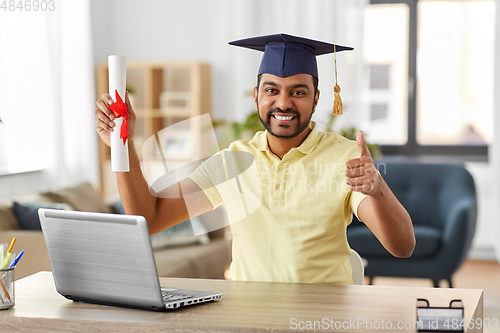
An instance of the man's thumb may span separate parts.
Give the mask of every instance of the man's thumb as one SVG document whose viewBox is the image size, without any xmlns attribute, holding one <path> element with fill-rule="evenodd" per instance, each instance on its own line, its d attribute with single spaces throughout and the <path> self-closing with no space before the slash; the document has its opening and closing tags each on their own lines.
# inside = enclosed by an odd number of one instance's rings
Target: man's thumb
<svg viewBox="0 0 500 333">
<path fill-rule="evenodd" d="M 362 131 L 358 131 L 356 137 L 356 141 L 358 145 L 360 153 L 360 157 L 371 157 L 371 155 L 366 143 L 365 138 L 364 140 L 364 135 Z"/>
</svg>

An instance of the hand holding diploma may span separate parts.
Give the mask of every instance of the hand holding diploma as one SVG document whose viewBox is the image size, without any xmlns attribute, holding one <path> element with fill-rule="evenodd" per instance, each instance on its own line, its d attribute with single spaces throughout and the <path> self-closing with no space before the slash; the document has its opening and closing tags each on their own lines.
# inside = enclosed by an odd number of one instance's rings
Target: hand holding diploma
<svg viewBox="0 0 500 333">
<path fill-rule="evenodd" d="M 109 147 L 111 147 L 111 142 L 110 133 L 114 131 L 116 125 L 115 121 L 116 117 L 112 110 L 108 107 L 115 102 L 109 94 L 102 94 L 101 99 L 96 102 L 98 109 L 95 110 L 96 122 L 96 130 L 102 141 Z M 129 139 L 133 138 L 133 134 L 135 129 L 136 116 L 128 96 L 128 91 L 125 94 L 125 103 L 127 106 L 127 110 L 129 114 L 128 125 Z"/>
<path fill-rule="evenodd" d="M 101 100 L 97 102 L 98 109 L 94 112 L 97 118 L 96 125 L 96 129 L 103 142 L 111 148 L 111 162 L 112 172 L 128 172 L 130 169 L 129 165 L 128 144 L 128 138 L 132 136 L 135 124 L 135 114 L 130 104 L 127 92 L 125 91 L 126 79 L 126 57 L 113 55 L 108 57 L 109 85 L 109 94 L 104 94 Z"/>
<path fill-rule="evenodd" d="M 111 138 L 110 133 L 114 131 L 116 125 L 115 121 L 116 117 L 109 107 L 110 105 L 114 103 L 113 99 L 110 94 L 103 94 L 100 100 L 97 101 L 97 110 L 95 110 L 95 115 L 97 119 L 95 126 L 97 133 L 106 146 L 111 147 Z M 128 97 L 128 91 L 125 94 L 125 103 L 127 106 L 127 110 L 129 114 L 128 124 L 128 128 L 129 140 L 133 136 L 135 128 L 135 122 L 136 116 L 133 108 Z"/>
<path fill-rule="evenodd" d="M 130 170 L 129 164 L 128 143 L 128 119 L 129 117 L 126 105 L 122 102 L 125 98 L 126 86 L 126 59 L 124 56 L 114 55 L 109 55 L 108 60 L 109 86 L 109 93 L 114 100 L 114 103 L 107 107 L 112 110 L 115 116 L 116 127 L 121 131 L 114 131 L 110 134 L 111 152 L 111 166 L 112 172 L 129 172 Z M 121 141 L 123 138 L 123 144 Z"/>
</svg>

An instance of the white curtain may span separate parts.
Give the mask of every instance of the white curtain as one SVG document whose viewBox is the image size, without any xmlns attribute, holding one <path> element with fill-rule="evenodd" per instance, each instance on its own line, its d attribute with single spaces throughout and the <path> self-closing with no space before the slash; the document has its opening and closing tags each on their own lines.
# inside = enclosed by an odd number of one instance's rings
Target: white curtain
<svg viewBox="0 0 500 333">
<path fill-rule="evenodd" d="M 363 107 L 361 103 L 361 94 L 363 87 L 362 37 L 363 17 L 363 9 L 368 0 L 316 0 L 312 1 L 292 0 L 278 0 L 272 1 L 260 0 L 230 1 L 229 19 L 228 26 L 232 28 L 228 34 L 228 40 L 233 40 L 262 35 L 283 33 L 354 47 L 354 51 L 337 53 L 337 60 L 338 82 L 342 89 L 341 96 L 347 112 L 337 120 L 339 125 L 355 124 Z M 233 86 L 237 92 L 248 91 L 256 85 L 256 76 L 262 55 L 261 52 L 239 49 L 231 51 L 233 55 L 231 62 Z M 314 119 L 321 125 L 325 123 L 332 111 L 333 101 L 333 88 L 335 84 L 334 63 L 334 54 L 318 56 L 318 60 L 320 99 Z M 235 93 L 232 102 L 235 110 L 254 110 L 253 98 L 245 98 L 242 93 Z M 240 119 L 244 118 L 245 114 L 235 113 Z"/>
<path fill-rule="evenodd" d="M 98 154 L 93 112 L 95 105 L 94 72 L 92 52 L 90 5 L 89 0 L 66 0 L 55 2 L 54 11 L 1 11 L 0 16 L 0 90 L 0 117 L 5 125 L 5 130 L 8 170 L 11 173 L 36 170 L 43 170 L 40 174 L 40 183 L 49 184 L 50 187 L 62 187 L 82 181 L 90 181 L 96 186 L 98 182 Z"/>
</svg>

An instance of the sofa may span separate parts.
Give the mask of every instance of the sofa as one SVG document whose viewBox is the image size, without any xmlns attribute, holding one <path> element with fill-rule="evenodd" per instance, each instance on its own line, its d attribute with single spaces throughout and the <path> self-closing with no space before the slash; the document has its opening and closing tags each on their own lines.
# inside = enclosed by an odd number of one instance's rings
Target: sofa
<svg viewBox="0 0 500 333">
<path fill-rule="evenodd" d="M 106 202 L 90 183 L 82 183 L 70 187 L 16 197 L 0 201 L 0 243 L 10 243 L 13 237 L 18 238 L 12 251 L 14 253 L 24 251 L 23 257 L 16 267 L 15 280 L 43 270 L 50 271 L 51 267 L 42 232 L 39 227 L 31 219 L 39 207 L 106 213 L 118 213 L 123 212 L 119 199 Z M 230 241 L 226 236 L 226 228 L 210 232 L 206 235 L 195 236 L 190 225 L 188 223 L 188 228 L 183 228 L 184 232 L 190 228 L 192 235 L 187 238 L 185 234 L 178 237 L 168 229 L 168 237 L 162 237 L 160 243 L 155 239 L 153 250 L 159 276 L 194 278 L 223 279 L 231 260 Z"/>
</svg>

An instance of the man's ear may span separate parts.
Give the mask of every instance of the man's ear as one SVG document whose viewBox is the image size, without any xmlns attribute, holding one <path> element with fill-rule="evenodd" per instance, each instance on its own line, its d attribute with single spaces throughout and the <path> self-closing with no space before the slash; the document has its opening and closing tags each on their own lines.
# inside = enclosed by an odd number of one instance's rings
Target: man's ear
<svg viewBox="0 0 500 333">
<path fill-rule="evenodd" d="M 314 98 L 313 113 L 316 111 L 316 107 L 318 103 L 320 94 L 320 92 L 318 89 Z"/>
<path fill-rule="evenodd" d="M 258 110 L 257 105 L 258 107 L 258 87 L 254 87 L 253 92 L 254 99 L 255 103 L 255 107 L 256 111 Z"/>
</svg>

